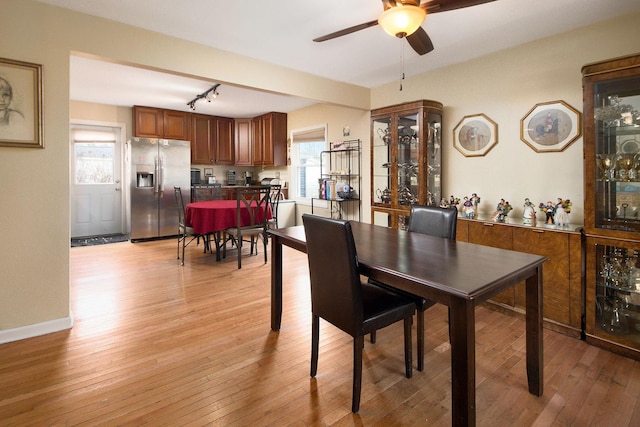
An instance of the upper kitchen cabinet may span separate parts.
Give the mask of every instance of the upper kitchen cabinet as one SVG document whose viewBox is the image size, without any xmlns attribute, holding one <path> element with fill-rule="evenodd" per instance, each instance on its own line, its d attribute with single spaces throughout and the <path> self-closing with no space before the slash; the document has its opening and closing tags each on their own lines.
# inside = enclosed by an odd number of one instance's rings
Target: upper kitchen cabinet
<svg viewBox="0 0 640 427">
<path fill-rule="evenodd" d="M 271 112 L 253 119 L 253 164 L 256 166 L 285 166 L 287 161 L 287 117 L 286 113 Z"/>
<path fill-rule="evenodd" d="M 234 126 L 233 119 L 193 113 L 191 117 L 191 162 L 194 164 L 208 164 L 233 165 L 235 156 L 234 149 Z"/>
<path fill-rule="evenodd" d="M 180 111 L 166 110 L 150 107 L 134 106 L 134 136 L 138 137 L 171 139 L 182 140 L 189 140 L 189 113 Z"/>
<path fill-rule="evenodd" d="M 252 151 L 253 146 L 252 143 L 252 119 L 236 119 L 234 128 L 235 132 L 235 164 L 239 166 L 253 166 Z"/>
<path fill-rule="evenodd" d="M 437 205 L 441 197 L 441 142 L 442 104 L 434 101 L 423 100 L 377 109 L 371 111 L 371 187 L 372 223 L 402 229 L 406 228 L 412 204 L 429 205 Z"/>
</svg>

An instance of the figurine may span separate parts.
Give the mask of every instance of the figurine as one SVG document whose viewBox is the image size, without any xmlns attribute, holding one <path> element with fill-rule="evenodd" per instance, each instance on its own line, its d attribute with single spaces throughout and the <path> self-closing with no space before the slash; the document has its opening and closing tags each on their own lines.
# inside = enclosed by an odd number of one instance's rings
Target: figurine
<svg viewBox="0 0 640 427">
<path fill-rule="evenodd" d="M 549 224 L 554 224 L 554 216 L 556 208 L 555 207 L 551 201 L 549 201 L 545 204 L 541 202 L 538 207 L 546 214 L 546 223 Z"/>
<path fill-rule="evenodd" d="M 456 206 L 460 203 L 460 199 L 458 198 L 454 198 L 454 197 L 452 194 L 449 201 L 449 206 Z"/>
<path fill-rule="evenodd" d="M 481 200 L 477 193 L 472 193 L 471 200 L 473 204 L 474 210 L 474 216 L 477 217 L 478 215 L 478 206 Z"/>
<path fill-rule="evenodd" d="M 462 211 L 464 218 L 470 219 L 474 219 L 475 217 L 475 209 L 472 200 L 465 196 L 464 201 L 462 205 Z"/>
<path fill-rule="evenodd" d="M 508 213 L 512 210 L 512 207 L 507 200 L 506 202 L 505 199 L 501 199 L 496 208 L 496 210 L 493 216 L 493 220 L 497 222 L 504 222 L 505 219 Z"/>
<path fill-rule="evenodd" d="M 568 217 L 568 213 L 570 213 L 572 203 L 571 203 L 569 199 L 565 200 L 558 198 L 558 202 L 555 207 L 554 222 L 559 226 L 563 226 L 568 225 L 569 222 Z"/>
<path fill-rule="evenodd" d="M 536 220 L 536 216 L 535 205 L 531 202 L 529 198 L 525 198 L 523 214 L 523 223 L 527 224 L 531 224 L 535 225 Z"/>
<path fill-rule="evenodd" d="M 442 197 L 440 203 L 440 207 L 442 208 L 446 208 L 450 207 L 448 202 L 447 201 L 444 197 Z"/>
</svg>

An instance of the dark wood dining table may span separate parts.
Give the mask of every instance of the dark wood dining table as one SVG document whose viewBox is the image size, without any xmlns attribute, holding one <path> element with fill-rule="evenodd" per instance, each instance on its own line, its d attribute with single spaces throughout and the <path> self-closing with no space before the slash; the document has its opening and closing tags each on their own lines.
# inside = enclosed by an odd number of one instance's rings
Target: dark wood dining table
<svg viewBox="0 0 640 427">
<path fill-rule="evenodd" d="M 526 368 L 529 392 L 540 397 L 543 392 L 542 270 L 542 265 L 547 259 L 541 256 L 429 236 L 353 221 L 352 226 L 361 273 L 370 278 L 448 306 L 450 311 L 451 370 L 452 388 L 452 424 L 456 426 L 473 426 L 476 422 L 475 390 L 476 386 L 475 368 L 475 306 L 524 280 L 526 284 Z M 306 253 L 306 241 L 303 225 L 270 231 L 272 238 L 271 329 L 277 332 L 280 328 L 282 315 L 283 245 Z"/>
</svg>

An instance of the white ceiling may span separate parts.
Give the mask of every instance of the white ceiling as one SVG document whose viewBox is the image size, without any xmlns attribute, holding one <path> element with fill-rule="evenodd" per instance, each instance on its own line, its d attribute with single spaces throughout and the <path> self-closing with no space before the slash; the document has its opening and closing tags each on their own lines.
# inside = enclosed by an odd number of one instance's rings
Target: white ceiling
<svg viewBox="0 0 640 427">
<path fill-rule="evenodd" d="M 436 50 L 422 56 L 415 54 L 405 41 L 391 37 L 377 26 L 322 43 L 314 43 L 312 39 L 344 28 L 376 19 L 382 10 L 382 2 L 377 0 L 181 0 L 38 0 L 46 3 L 117 21 L 328 78 L 367 87 L 374 87 L 400 79 L 403 67 L 407 77 L 563 32 L 628 13 L 640 12 L 640 0 L 501 0 L 464 9 L 428 15 L 423 26 L 433 41 Z M 71 99 L 119 105 L 147 105 L 188 111 L 187 102 L 216 83 L 196 80 L 83 58 L 73 57 L 71 63 Z M 235 117 L 249 117 L 273 110 L 287 112 L 309 105 L 309 101 L 222 85 L 219 97 L 210 103 L 199 101 L 197 112 Z"/>
</svg>

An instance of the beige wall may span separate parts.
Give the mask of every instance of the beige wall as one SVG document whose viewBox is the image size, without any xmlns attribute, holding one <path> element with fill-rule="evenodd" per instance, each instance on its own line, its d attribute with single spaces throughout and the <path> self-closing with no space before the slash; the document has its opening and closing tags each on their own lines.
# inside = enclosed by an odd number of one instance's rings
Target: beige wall
<svg viewBox="0 0 640 427">
<path fill-rule="evenodd" d="M 569 217 L 572 223 L 583 224 L 583 202 L 582 137 L 560 153 L 537 153 L 520 140 L 520 120 L 538 103 L 561 99 L 582 113 L 581 67 L 588 63 L 640 52 L 640 15 L 636 14 L 521 46 L 460 64 L 407 79 L 400 93 L 397 82 L 372 90 L 372 108 L 420 99 L 432 99 L 442 102 L 445 107 L 443 122 L 443 195 L 461 197 L 476 191 L 481 198 L 480 213 L 491 214 L 501 197 L 509 200 L 515 210 L 508 215 L 521 215 L 524 198 L 529 197 L 535 204 L 560 197 L 572 199 L 573 210 Z M 464 157 L 453 145 L 453 130 L 463 117 L 483 113 L 498 124 L 498 144 L 483 157 Z M 544 219 L 543 215 L 538 212 L 538 219 Z"/>
<path fill-rule="evenodd" d="M 3 183 L 0 201 L 0 209 L 3 213 L 0 232 L 5 242 L 0 259 L 0 343 L 69 327 L 72 322 L 69 303 L 69 107 L 69 54 L 85 54 L 116 61 L 206 78 L 224 83 L 245 85 L 304 98 L 369 109 L 369 93 L 367 89 L 323 79 L 154 33 L 53 7 L 30 0 L 4 0 L 0 23 L 0 56 L 43 65 L 45 149 L 0 148 L 0 179 Z M 126 119 L 118 108 L 109 113 L 103 109 L 98 115 L 107 114 L 117 123 Z M 80 110 L 79 119 L 90 119 L 91 110 Z"/>
<path fill-rule="evenodd" d="M 0 18 L 0 56 L 44 65 L 44 150 L 0 148 L 1 210 L 0 234 L 5 242 L 0 259 L 0 342 L 67 327 L 71 324 L 69 301 L 69 54 L 86 54 L 133 64 L 298 96 L 334 105 L 306 109 L 290 114 L 289 129 L 328 122 L 330 140 L 340 139 L 343 125 L 351 125 L 352 136 L 364 139 L 363 188 L 368 185 L 368 109 L 419 99 L 435 99 L 445 104 L 444 129 L 444 186 L 446 194 L 452 193 L 459 197 L 477 191 L 483 198 L 482 211 L 490 212 L 500 197 L 508 198 L 518 208 L 525 196 L 537 202 L 556 197 L 572 198 L 575 209 L 571 216 L 576 223 L 582 220 L 582 139 L 560 153 L 537 154 L 519 140 L 519 121 L 536 103 L 562 99 L 580 111 L 582 101 L 580 68 L 585 63 L 636 52 L 640 35 L 639 14 L 579 30 L 406 80 L 403 92 L 398 92 L 397 82 L 371 90 L 334 82 L 134 28 L 48 6 L 31 0 L 5 0 Z M 485 113 L 499 124 L 499 143 L 486 157 L 466 158 L 452 148 L 451 131 L 464 115 Z M 124 110 L 96 107 L 95 115 L 112 117 L 114 122 L 129 120 Z M 92 110 L 74 109 L 74 118 L 92 121 Z M 367 220 L 368 201 L 363 202 L 363 219 Z"/>
<path fill-rule="evenodd" d="M 369 135 L 369 121 L 370 115 L 369 110 L 361 110 L 350 108 L 338 107 L 330 105 L 318 105 L 295 111 L 288 114 L 288 124 L 289 134 L 292 130 L 308 128 L 318 125 L 327 125 L 328 142 L 340 141 L 350 139 L 362 139 L 362 168 L 361 195 L 362 201 L 361 206 L 362 220 L 370 223 L 370 196 L 369 192 L 370 184 L 370 178 L 369 174 L 370 166 Z M 302 224 L 301 218 L 302 214 L 311 212 L 311 206 L 296 204 L 296 224 Z M 344 137 L 342 129 L 346 126 L 350 126 L 350 137 Z"/>
</svg>

